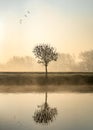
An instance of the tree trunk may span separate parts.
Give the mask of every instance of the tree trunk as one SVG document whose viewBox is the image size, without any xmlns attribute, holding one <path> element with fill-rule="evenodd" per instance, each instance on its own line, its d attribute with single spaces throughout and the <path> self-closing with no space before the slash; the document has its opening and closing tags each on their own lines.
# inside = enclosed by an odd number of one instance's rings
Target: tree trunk
<svg viewBox="0 0 93 130">
<path fill-rule="evenodd" d="M 46 109 L 48 105 L 47 102 L 47 90 L 45 93 L 45 107 L 44 105 L 45 109 Z"/>
<path fill-rule="evenodd" d="M 47 90 L 45 93 L 45 102 L 47 105 Z"/>
<path fill-rule="evenodd" d="M 47 65 L 45 65 L 45 76 L 47 80 Z"/>
</svg>

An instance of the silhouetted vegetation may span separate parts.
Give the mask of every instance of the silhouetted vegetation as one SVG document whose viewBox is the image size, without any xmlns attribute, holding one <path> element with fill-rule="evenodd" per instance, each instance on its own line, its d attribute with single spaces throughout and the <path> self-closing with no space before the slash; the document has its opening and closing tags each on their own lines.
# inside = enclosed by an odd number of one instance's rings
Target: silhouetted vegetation
<svg viewBox="0 0 93 130">
<path fill-rule="evenodd" d="M 46 75 L 46 79 L 47 77 L 47 70 L 48 64 L 52 61 L 56 61 L 58 57 L 58 53 L 57 55 L 55 48 L 54 50 L 54 47 L 49 46 L 51 45 L 45 44 L 39 44 L 41 45 L 37 45 L 34 49 L 33 52 L 36 57 L 37 59 L 38 57 L 38 63 L 42 63 L 45 67 Z"/>
<path fill-rule="evenodd" d="M 57 110 L 58 109 L 54 108 L 49 107 L 49 106 L 47 102 L 47 91 L 45 94 L 45 103 L 43 105 L 39 105 L 38 108 L 34 113 L 34 114 L 33 118 L 36 123 L 44 124 L 48 124 L 47 125 L 52 122 L 53 122 L 53 121 L 55 118 L 57 114 Z"/>
<path fill-rule="evenodd" d="M 56 62 L 50 62 L 49 66 L 48 67 L 48 71 L 51 72 L 93 72 L 93 50 L 89 50 L 91 51 L 87 51 L 80 53 L 80 54 L 78 58 L 78 61 L 76 60 L 77 58 L 73 55 L 64 53 L 58 54 L 58 58 Z M 27 56 L 23 57 L 15 56 L 11 58 L 8 62 L 4 64 L 0 64 L 0 71 L 4 71 L 4 72 L 8 71 L 9 72 L 11 71 L 20 72 L 18 71 L 23 72 L 44 72 L 44 66 L 42 66 L 36 62 L 36 61 L 33 57 Z"/>
<path fill-rule="evenodd" d="M 80 54 L 81 63 L 80 61 L 79 65 L 81 69 L 81 72 L 83 70 L 87 72 L 93 72 L 93 50 L 89 51 L 83 52 Z"/>
</svg>

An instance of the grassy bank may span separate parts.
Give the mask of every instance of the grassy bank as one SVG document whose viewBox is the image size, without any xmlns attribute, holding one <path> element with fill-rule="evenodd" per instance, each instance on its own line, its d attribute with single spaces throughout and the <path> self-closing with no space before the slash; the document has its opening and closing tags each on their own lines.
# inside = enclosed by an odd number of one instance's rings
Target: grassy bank
<svg viewBox="0 0 93 130">
<path fill-rule="evenodd" d="M 78 73 L 48 73 L 48 78 L 46 81 L 45 74 L 43 73 L 37 73 L 21 72 L 1 72 L 0 75 L 0 85 L 66 85 L 64 84 L 69 85 L 93 85 L 93 73 L 80 73 L 82 72 Z"/>
<path fill-rule="evenodd" d="M 23 73 L 9 72 L 2 73 L 4 72 L 0 73 L 0 90 L 1 94 L 3 92 L 13 93 L 18 92 L 46 92 L 44 91 L 53 92 L 83 92 L 81 93 L 93 92 L 93 73 L 61 73 L 49 73 L 48 75 L 48 79 L 46 80 L 44 73 L 31 73 L 25 72 Z"/>
</svg>

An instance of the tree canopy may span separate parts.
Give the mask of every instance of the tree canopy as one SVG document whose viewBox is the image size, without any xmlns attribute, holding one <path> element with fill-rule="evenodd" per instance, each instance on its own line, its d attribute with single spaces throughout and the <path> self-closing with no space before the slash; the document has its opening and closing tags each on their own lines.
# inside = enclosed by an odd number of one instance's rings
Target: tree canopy
<svg viewBox="0 0 93 130">
<path fill-rule="evenodd" d="M 49 63 L 49 62 L 54 61 L 56 61 L 58 57 L 58 53 L 56 53 L 56 49 L 55 48 L 50 46 L 51 45 L 45 44 L 39 44 L 41 45 L 37 45 L 34 49 L 33 52 L 36 58 L 38 58 L 38 63 L 42 63 L 45 67 L 45 70 L 46 74 L 45 75 L 47 79 L 47 67 Z"/>
<path fill-rule="evenodd" d="M 37 59 L 38 57 L 38 63 L 41 63 L 46 66 L 48 65 L 50 61 L 56 61 L 58 57 L 58 53 L 57 55 L 55 48 L 50 46 L 51 45 L 45 44 L 39 44 L 41 45 L 37 45 L 34 49 L 33 52 L 35 55 Z"/>
</svg>

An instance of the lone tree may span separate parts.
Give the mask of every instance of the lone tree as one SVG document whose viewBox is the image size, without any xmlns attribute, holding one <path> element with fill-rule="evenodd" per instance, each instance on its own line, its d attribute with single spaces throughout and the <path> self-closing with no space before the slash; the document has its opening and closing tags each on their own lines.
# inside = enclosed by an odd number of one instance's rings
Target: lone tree
<svg viewBox="0 0 93 130">
<path fill-rule="evenodd" d="M 37 45 L 34 49 L 33 52 L 36 58 L 38 58 L 38 63 L 42 63 L 45 67 L 46 75 L 45 75 L 47 79 L 47 69 L 49 62 L 54 61 L 56 61 L 58 57 L 58 53 L 57 53 L 55 48 L 50 46 L 51 45 L 45 44 L 39 44 L 41 45 Z"/>
</svg>

